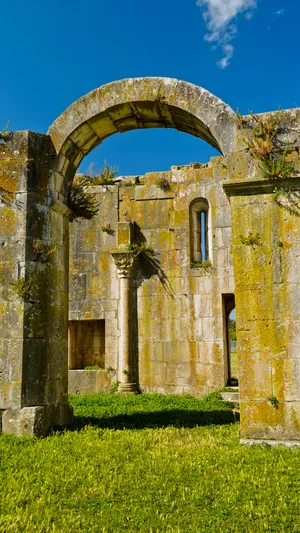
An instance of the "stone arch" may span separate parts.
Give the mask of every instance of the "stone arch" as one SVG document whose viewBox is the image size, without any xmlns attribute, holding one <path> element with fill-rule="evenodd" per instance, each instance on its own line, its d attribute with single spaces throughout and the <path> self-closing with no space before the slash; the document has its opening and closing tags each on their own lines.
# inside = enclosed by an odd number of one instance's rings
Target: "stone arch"
<svg viewBox="0 0 300 533">
<path fill-rule="evenodd" d="M 147 78 L 132 78 L 110 83 L 94 90 L 73 103 L 53 122 L 48 131 L 58 155 L 56 164 L 53 184 L 58 192 L 67 195 L 74 175 L 83 158 L 106 138 L 118 132 L 122 133 L 130 130 L 159 127 L 176 129 L 198 137 L 206 141 L 224 155 L 228 155 L 236 149 L 236 115 L 229 106 L 205 89 L 187 82 L 169 78 L 151 77 Z"/>
</svg>

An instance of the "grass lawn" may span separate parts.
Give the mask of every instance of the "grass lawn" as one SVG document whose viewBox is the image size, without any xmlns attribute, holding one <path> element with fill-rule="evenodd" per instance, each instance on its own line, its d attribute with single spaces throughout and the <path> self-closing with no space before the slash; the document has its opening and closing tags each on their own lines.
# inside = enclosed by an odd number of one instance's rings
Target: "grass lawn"
<svg viewBox="0 0 300 533">
<path fill-rule="evenodd" d="M 123 397 L 112 395 L 71 397 L 76 418 L 72 429 L 61 433 L 57 432 L 45 439 L 17 438 L 5 435 L 0 435 L 0 532 L 120 533 L 127 532 L 159 533 L 163 532 L 186 533 L 300 532 L 300 452 L 283 448 L 275 449 L 267 446 L 244 447 L 239 444 L 239 425 L 234 419 L 230 404 L 221 403 L 216 393 L 204 399 L 146 394 L 135 397 Z"/>
</svg>

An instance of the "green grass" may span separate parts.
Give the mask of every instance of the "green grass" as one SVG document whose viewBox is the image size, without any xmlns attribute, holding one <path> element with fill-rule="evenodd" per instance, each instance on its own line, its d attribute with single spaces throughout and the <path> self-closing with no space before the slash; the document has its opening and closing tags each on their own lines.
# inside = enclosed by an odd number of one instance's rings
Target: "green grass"
<svg viewBox="0 0 300 533">
<path fill-rule="evenodd" d="M 205 399 L 172 396 L 144 395 L 135 397 L 105 396 L 73 397 L 71 401 L 76 415 L 73 430 L 58 432 L 45 439 L 17 438 L 5 435 L 0 435 L 0 532 L 55 533 L 85 532 L 98 533 L 159 533 L 296 532 L 300 531 L 299 507 L 300 453 L 283 448 L 275 449 L 266 446 L 242 447 L 239 443 L 239 424 L 234 421 L 231 405 L 220 401 L 217 393 Z"/>
</svg>

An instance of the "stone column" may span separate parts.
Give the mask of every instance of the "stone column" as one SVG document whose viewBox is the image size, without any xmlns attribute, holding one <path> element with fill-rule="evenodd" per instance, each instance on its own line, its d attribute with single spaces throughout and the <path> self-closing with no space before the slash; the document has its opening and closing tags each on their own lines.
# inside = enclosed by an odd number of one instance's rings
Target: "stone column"
<svg viewBox="0 0 300 533">
<path fill-rule="evenodd" d="M 132 342 L 132 308 L 131 304 L 132 282 L 132 273 L 135 256 L 134 252 L 130 251 L 113 252 L 112 256 L 117 268 L 120 281 L 119 323 L 120 330 L 119 349 L 119 383 L 118 393 L 137 393 L 137 384 L 133 380 Z"/>
</svg>

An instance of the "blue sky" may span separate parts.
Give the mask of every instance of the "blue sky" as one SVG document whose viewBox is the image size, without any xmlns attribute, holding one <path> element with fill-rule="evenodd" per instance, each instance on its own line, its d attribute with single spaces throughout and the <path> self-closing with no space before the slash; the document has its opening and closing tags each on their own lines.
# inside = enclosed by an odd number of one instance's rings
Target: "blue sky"
<svg viewBox="0 0 300 533">
<path fill-rule="evenodd" d="M 225 101 L 235 110 L 259 112 L 300 106 L 299 83 L 300 73 L 299 36 L 300 0 L 197 0 L 153 0 L 149 3 L 138 0 L 71 0 L 45 0 L 38 2 L 34 0 L 2 2 L 0 13 L 1 45 L 0 101 L 0 131 L 10 120 L 10 130 L 28 129 L 45 133 L 52 122 L 70 104 L 84 94 L 105 83 L 127 77 L 146 76 L 167 76 L 186 80 L 204 87 Z M 169 169 L 171 165 L 187 164 L 192 161 L 205 161 L 216 152 L 204 142 L 189 135 L 172 130 L 153 129 L 129 132 L 112 136 L 86 158 L 81 167 L 84 172 L 91 161 L 100 167 L 104 160 L 119 167 L 119 174 L 142 174 L 148 171 Z"/>
</svg>

